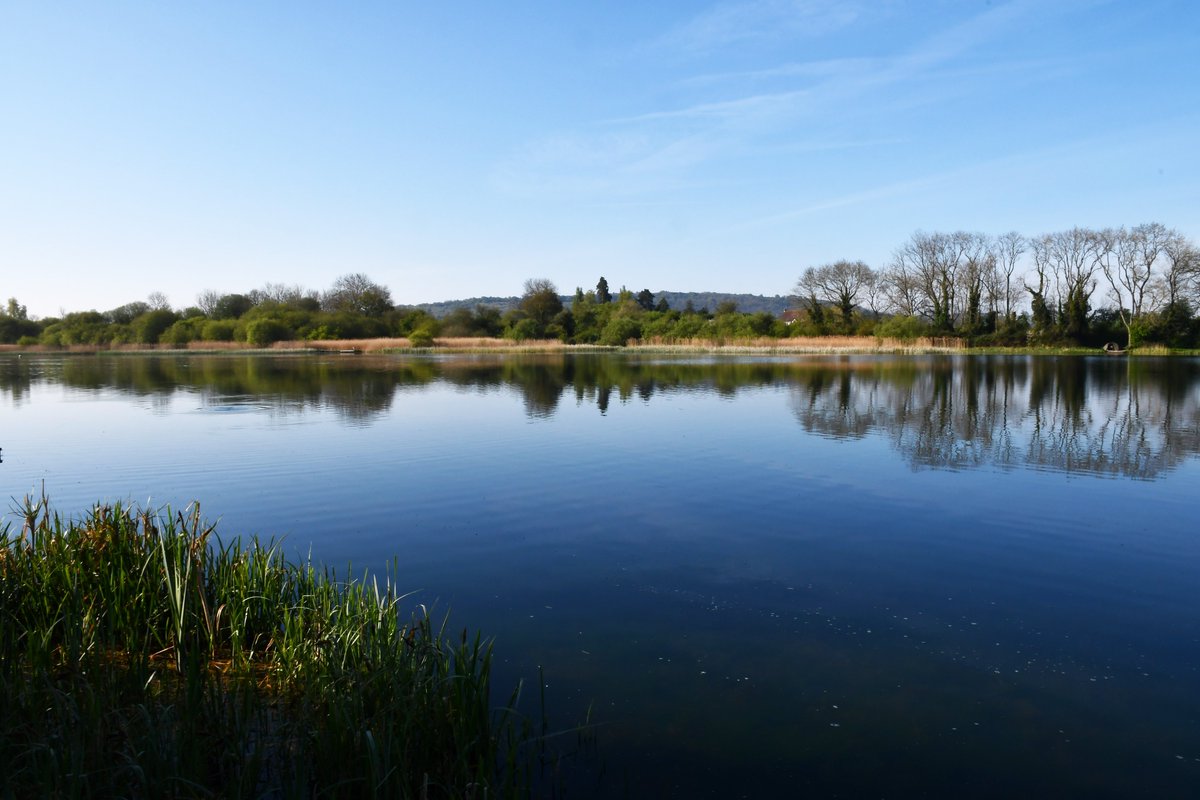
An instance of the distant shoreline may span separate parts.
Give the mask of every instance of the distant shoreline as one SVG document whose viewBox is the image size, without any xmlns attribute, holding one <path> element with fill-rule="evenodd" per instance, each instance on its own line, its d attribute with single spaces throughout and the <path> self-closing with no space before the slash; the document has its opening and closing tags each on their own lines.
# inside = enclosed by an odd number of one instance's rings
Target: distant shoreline
<svg viewBox="0 0 1200 800">
<path fill-rule="evenodd" d="M 559 353 L 563 354 L 622 353 L 749 355 L 753 354 L 806 355 L 897 354 L 1048 355 L 1101 355 L 1101 348 L 1067 347 L 970 347 L 959 338 L 882 339 L 869 336 L 829 336 L 717 341 L 695 340 L 680 342 L 653 341 L 632 343 L 623 347 L 588 344 L 567 344 L 557 340 L 534 340 L 518 341 L 483 338 L 434 338 L 432 347 L 412 347 L 407 338 L 297 341 L 278 342 L 267 348 L 232 342 L 192 342 L 185 348 L 156 345 L 133 344 L 117 346 L 77 345 L 68 347 L 0 345 L 0 353 L 115 354 L 187 354 L 274 355 L 312 353 L 357 354 L 486 354 Z M 1130 356 L 1200 355 L 1197 350 L 1175 350 L 1155 345 L 1132 349 Z"/>
</svg>

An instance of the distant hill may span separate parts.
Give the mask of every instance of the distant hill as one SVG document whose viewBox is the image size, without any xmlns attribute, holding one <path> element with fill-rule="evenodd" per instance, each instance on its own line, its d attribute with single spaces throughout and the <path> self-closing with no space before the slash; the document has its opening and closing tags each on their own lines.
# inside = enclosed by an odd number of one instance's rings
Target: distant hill
<svg viewBox="0 0 1200 800">
<path fill-rule="evenodd" d="M 771 296 L 713 292 L 681 292 L 663 291 L 655 293 L 655 300 L 665 298 L 672 310 L 684 310 L 689 300 L 695 310 L 706 309 L 713 313 L 722 302 L 735 302 L 738 311 L 748 313 L 769 312 L 777 317 L 797 304 L 791 297 L 779 295 Z M 518 296 L 504 297 L 487 296 L 420 304 L 396 306 L 401 309 L 420 309 L 439 319 L 459 308 L 473 309 L 478 305 L 492 306 L 504 312 L 517 307 L 520 300 Z M 569 309 L 574 294 L 561 296 L 564 304 Z"/>
</svg>

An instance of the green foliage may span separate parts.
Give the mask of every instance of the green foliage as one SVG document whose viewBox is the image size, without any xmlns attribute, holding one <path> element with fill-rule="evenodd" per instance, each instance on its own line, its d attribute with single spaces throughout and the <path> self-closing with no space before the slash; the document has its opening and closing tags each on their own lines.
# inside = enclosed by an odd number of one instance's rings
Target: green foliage
<svg viewBox="0 0 1200 800">
<path fill-rule="evenodd" d="M 555 316 L 563 310 L 563 304 L 553 283 L 545 279 L 530 279 L 525 282 L 525 290 L 521 300 L 519 308 L 527 318 L 534 320 L 539 327 L 539 331 L 543 331 Z"/>
<path fill-rule="evenodd" d="M 1170 304 L 1159 313 L 1154 315 L 1147 321 L 1144 336 L 1144 340 L 1163 343 L 1171 347 L 1186 347 L 1193 346 L 1200 339 L 1197 335 L 1195 318 L 1191 307 L 1187 301 L 1182 299 Z"/>
<path fill-rule="evenodd" d="M 418 309 L 405 312 L 391 319 L 392 333 L 399 336 L 407 336 L 419 328 L 431 328 L 436 336 L 438 329 L 438 321 L 427 312 Z"/>
<path fill-rule="evenodd" d="M 155 309 L 140 315 L 130 323 L 138 342 L 149 344 L 157 343 L 164 332 L 176 322 L 179 316 L 169 309 Z"/>
<path fill-rule="evenodd" d="M 533 339 L 537 339 L 541 337 L 542 330 L 536 321 L 530 318 L 520 318 L 505 331 L 505 337 L 517 341 L 523 341 Z"/>
<path fill-rule="evenodd" d="M 410 333 L 408 336 L 410 346 L 418 348 L 428 348 L 434 346 L 434 337 L 435 331 L 432 325 L 423 325 Z"/>
<path fill-rule="evenodd" d="M 28 320 L 27 307 L 19 302 L 15 297 L 10 297 L 7 302 L 5 309 L 0 315 L 9 317 L 18 320 Z"/>
<path fill-rule="evenodd" d="M 63 521 L 43 500 L 23 504 L 20 536 L 0 528 L 0 692 L 0 793 L 7 797 L 359 797 L 528 797 L 534 741 L 531 724 L 517 715 L 515 690 L 494 712 L 490 678 L 492 645 L 477 635 L 447 638 L 426 612 L 404 623 L 400 596 L 392 582 L 346 582 L 330 571 L 285 561 L 276 542 L 216 540 L 196 508 L 173 516 L 99 505 L 79 521 Z"/>
<path fill-rule="evenodd" d="M 135 301 L 118 307 L 109 311 L 104 315 L 108 321 L 117 324 L 130 324 L 137 318 L 147 313 L 152 310 L 148 303 L 141 301 Z"/>
<path fill-rule="evenodd" d="M 601 344 L 611 346 L 625 346 L 629 341 L 642 338 L 642 325 L 638 319 L 628 316 L 614 316 L 605 326 L 599 340 Z"/>
<path fill-rule="evenodd" d="M 931 331 L 929 325 L 914 316 L 901 316 L 897 315 L 882 321 L 875 327 L 875 335 L 879 338 L 903 340 L 907 341 L 929 335 Z"/>
<path fill-rule="evenodd" d="M 268 346 L 277 341 L 284 341 L 293 338 L 293 330 L 281 320 L 269 317 L 263 317 L 251 321 L 246 327 L 246 341 L 253 345 L 260 347 Z"/>
<path fill-rule="evenodd" d="M 7 314 L 0 314 L 0 343 L 15 343 L 22 339 L 35 339 L 41 334 L 41 328 L 37 322 L 30 320 L 23 316 L 18 316 Z M 18 310 L 23 311 L 24 306 Z"/>
<path fill-rule="evenodd" d="M 239 318 L 253 308 L 254 303 L 248 296 L 236 293 L 223 295 L 219 298 L 213 307 L 211 318 L 222 320 Z"/>
<path fill-rule="evenodd" d="M 201 317 L 193 317 L 193 318 L 178 320 L 163 332 L 159 338 L 159 342 L 177 346 L 184 346 L 188 343 L 200 339 L 205 320 Z"/>
<path fill-rule="evenodd" d="M 207 321 L 202 325 L 200 338 L 205 341 L 233 341 L 235 337 L 235 333 L 236 325 L 234 321 L 222 319 L 223 320 L 211 320 Z"/>
</svg>

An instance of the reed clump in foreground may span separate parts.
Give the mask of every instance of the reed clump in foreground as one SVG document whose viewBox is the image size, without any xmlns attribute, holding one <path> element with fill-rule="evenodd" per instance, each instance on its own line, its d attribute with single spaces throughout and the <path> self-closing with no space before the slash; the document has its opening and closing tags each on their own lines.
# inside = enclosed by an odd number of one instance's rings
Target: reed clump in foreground
<svg viewBox="0 0 1200 800">
<path fill-rule="evenodd" d="M 400 597 L 391 583 L 339 582 L 334 574 L 284 560 L 275 542 L 218 542 L 194 506 L 184 513 L 153 513 L 117 506 L 98 506 L 79 520 L 63 520 L 42 500 L 24 500 L 20 534 L 9 524 L 0 535 L 0 797 L 527 797 L 534 754 L 533 724 L 516 715 L 517 690 L 503 709 L 489 705 L 491 644 L 466 634 L 449 640 L 423 609 L 406 625 L 399 616 Z"/>
</svg>

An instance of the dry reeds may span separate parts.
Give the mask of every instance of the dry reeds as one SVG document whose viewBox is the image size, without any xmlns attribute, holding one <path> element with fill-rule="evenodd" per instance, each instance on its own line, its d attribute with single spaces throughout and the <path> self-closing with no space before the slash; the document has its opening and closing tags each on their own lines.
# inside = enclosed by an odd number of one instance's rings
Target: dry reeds
<svg viewBox="0 0 1200 800">
<path fill-rule="evenodd" d="M 682 352 L 694 351 L 728 353 L 746 353 L 761 352 L 811 354 L 845 354 L 898 353 L 902 354 L 948 352 L 958 352 L 966 349 L 965 341 L 955 338 L 935 338 L 925 337 L 911 340 L 887 339 L 864 336 L 825 336 L 821 337 L 795 337 L 779 339 L 767 337 L 737 340 L 718 340 L 700 339 L 674 340 L 655 337 L 641 343 L 640 347 Z"/>
</svg>

